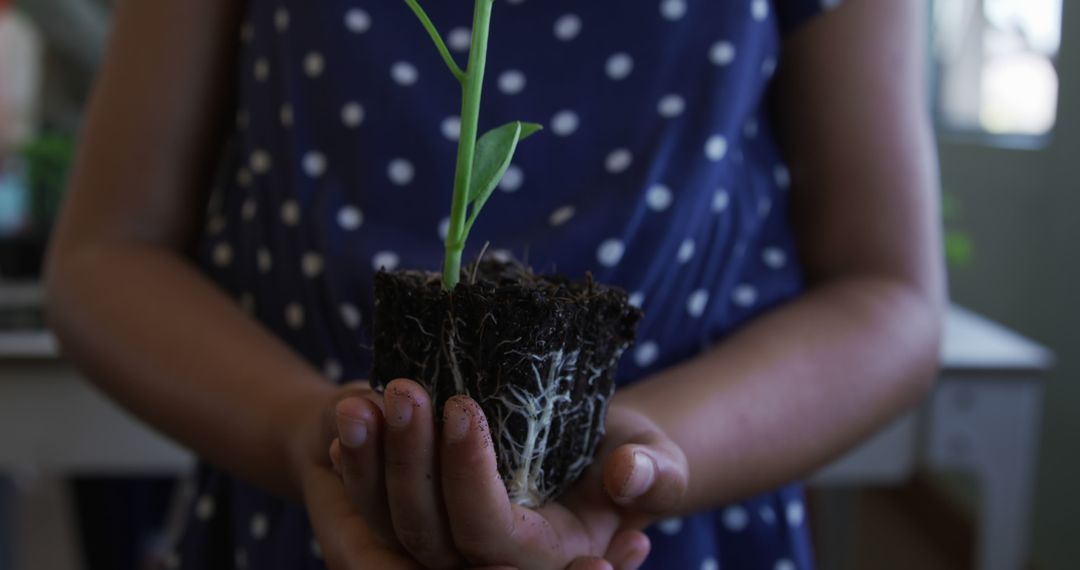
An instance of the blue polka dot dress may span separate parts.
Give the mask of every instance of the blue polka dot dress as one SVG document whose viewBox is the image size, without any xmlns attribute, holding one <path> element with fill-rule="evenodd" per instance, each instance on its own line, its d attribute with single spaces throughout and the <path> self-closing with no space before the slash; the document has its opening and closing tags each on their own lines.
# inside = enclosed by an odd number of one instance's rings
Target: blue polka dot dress
<svg viewBox="0 0 1080 570">
<path fill-rule="evenodd" d="M 480 131 L 517 119 L 543 123 L 547 130 L 525 142 L 474 229 L 467 259 L 487 240 L 496 254 L 515 254 L 538 270 L 580 277 L 590 270 L 600 281 L 624 287 L 645 313 L 637 344 L 620 362 L 618 383 L 633 382 L 700 353 L 748 321 L 799 294 L 803 287 L 788 218 L 789 177 L 766 102 L 784 36 L 823 10 L 823 0 L 496 0 Z M 206 274 L 231 294 L 244 309 L 334 381 L 368 376 L 373 273 L 377 267 L 440 269 L 460 122 L 460 88 L 402 0 L 250 0 L 239 34 L 236 126 L 220 162 L 199 257 Z M 167 568 L 319 569 L 325 567 L 302 506 L 286 502 L 203 464 L 194 479 L 195 491 Z M 813 568 L 802 491 L 795 484 L 706 513 L 661 521 L 648 530 L 654 547 L 646 569 L 803 570 Z M 426 0 L 426 8 L 462 66 L 470 40 L 472 1 Z"/>
</svg>

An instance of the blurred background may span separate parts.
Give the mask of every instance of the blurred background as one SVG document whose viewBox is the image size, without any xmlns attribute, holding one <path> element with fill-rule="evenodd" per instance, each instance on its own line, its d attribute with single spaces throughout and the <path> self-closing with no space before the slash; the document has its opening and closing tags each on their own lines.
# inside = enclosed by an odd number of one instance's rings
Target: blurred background
<svg viewBox="0 0 1080 570">
<path fill-rule="evenodd" d="M 954 306 L 948 317 L 941 382 L 924 406 L 812 478 L 810 515 L 823 570 L 896 569 L 1066 570 L 1080 567 L 1080 502 L 1075 488 L 1080 481 L 1080 359 L 1080 257 L 1080 41 L 1080 9 L 1061 0 L 932 0 L 930 45 L 932 80 L 927 96 L 933 109 L 941 155 L 945 238 Z M 110 0 L 0 0 L 0 570 L 148 569 L 149 559 L 168 540 L 170 504 L 185 500 L 182 478 L 192 461 L 186 453 L 148 430 L 96 393 L 58 356 L 54 340 L 42 327 L 40 276 L 42 254 L 62 195 L 85 102 L 109 32 Z"/>
</svg>

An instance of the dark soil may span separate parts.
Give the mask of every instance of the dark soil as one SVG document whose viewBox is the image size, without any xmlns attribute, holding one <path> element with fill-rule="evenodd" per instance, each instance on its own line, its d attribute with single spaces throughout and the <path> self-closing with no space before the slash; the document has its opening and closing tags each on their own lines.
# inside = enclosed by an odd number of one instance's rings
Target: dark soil
<svg viewBox="0 0 1080 570">
<path fill-rule="evenodd" d="M 602 437 L 607 404 L 614 390 L 613 377 L 618 359 L 632 342 L 641 311 L 628 304 L 625 291 L 597 284 L 590 275 L 578 282 L 559 276 L 537 276 L 518 262 L 481 261 L 473 280 L 472 267 L 464 269 L 461 281 L 451 294 L 442 290 L 440 274 L 412 271 L 380 272 L 375 276 L 374 359 L 371 380 L 379 390 L 394 378 L 411 378 L 422 384 L 433 394 L 439 419 L 446 399 L 458 393 L 465 393 L 481 404 L 492 430 L 501 472 L 513 501 L 534 507 L 562 493 L 587 467 Z"/>
</svg>

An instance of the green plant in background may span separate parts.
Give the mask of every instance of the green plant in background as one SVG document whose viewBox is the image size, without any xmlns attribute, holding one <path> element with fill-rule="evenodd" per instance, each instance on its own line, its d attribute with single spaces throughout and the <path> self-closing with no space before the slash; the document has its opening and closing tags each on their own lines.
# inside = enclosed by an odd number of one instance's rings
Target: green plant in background
<svg viewBox="0 0 1080 570">
<path fill-rule="evenodd" d="M 944 193 L 942 197 L 942 213 L 945 227 L 944 232 L 944 248 L 946 260 L 949 266 L 956 268 L 967 266 L 973 257 L 974 249 L 972 241 L 967 232 L 952 227 L 962 216 L 962 209 L 959 200 L 952 194 Z"/>
<path fill-rule="evenodd" d="M 445 243 L 445 254 L 442 280 L 444 289 L 450 291 L 457 285 L 460 275 L 461 259 L 468 235 L 479 213 L 497 186 L 510 164 L 519 141 L 541 130 L 541 125 L 517 121 L 495 128 L 477 139 L 479 113 L 486 62 L 491 13 L 494 0 L 475 0 L 473 28 L 467 69 L 463 70 L 457 65 L 432 22 L 416 0 L 405 0 L 427 31 L 447 66 L 461 85 L 463 91 L 460 133 L 449 228 Z"/>
<path fill-rule="evenodd" d="M 36 138 L 22 148 L 21 153 L 27 165 L 27 176 L 30 193 L 30 214 L 34 232 L 42 235 L 47 233 L 58 213 L 75 149 L 74 141 L 71 136 L 55 134 L 45 134 Z"/>
</svg>

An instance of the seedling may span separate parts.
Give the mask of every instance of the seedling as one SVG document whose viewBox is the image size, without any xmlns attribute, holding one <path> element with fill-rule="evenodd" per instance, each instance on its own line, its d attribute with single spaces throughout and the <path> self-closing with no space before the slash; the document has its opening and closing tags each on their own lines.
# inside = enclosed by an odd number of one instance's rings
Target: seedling
<svg viewBox="0 0 1080 570">
<path fill-rule="evenodd" d="M 559 276 L 538 276 L 519 263 L 478 259 L 468 281 L 461 282 L 461 259 L 470 230 L 510 164 L 519 142 L 542 129 L 539 125 L 515 120 L 476 138 L 493 0 L 476 0 L 468 67 L 460 69 L 427 14 L 415 0 L 405 0 L 423 25 L 463 92 L 461 123 L 449 227 L 442 274 L 417 271 L 380 271 L 375 277 L 374 357 L 371 379 L 378 387 L 397 377 L 415 378 L 432 396 L 438 416 L 449 397 L 464 393 L 478 402 L 488 420 L 500 474 L 512 502 L 534 508 L 563 493 L 590 464 L 603 434 L 607 407 L 614 390 L 613 376 L 618 359 L 631 342 L 641 312 L 629 305 L 624 291 L 602 286 L 590 278 L 576 282 Z"/>
</svg>

